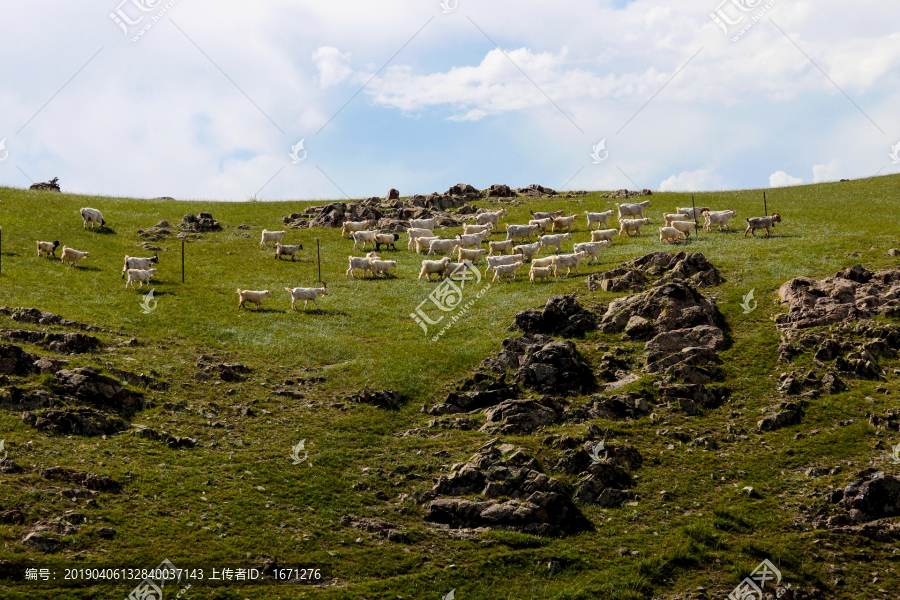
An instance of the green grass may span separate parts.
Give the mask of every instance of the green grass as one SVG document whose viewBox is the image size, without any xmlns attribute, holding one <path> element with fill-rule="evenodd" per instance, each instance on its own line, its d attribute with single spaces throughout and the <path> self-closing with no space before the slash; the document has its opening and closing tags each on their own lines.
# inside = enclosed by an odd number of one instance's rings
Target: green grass
<svg viewBox="0 0 900 600">
<path fill-rule="evenodd" d="M 38 308 L 135 337 L 141 346 L 115 346 L 122 336 L 98 334 L 112 349 L 70 358 L 71 363 L 157 374 L 173 384 L 168 392 L 146 392 L 157 406 L 133 416 L 130 422 L 200 439 L 201 447 L 180 451 L 126 434 L 108 439 L 47 436 L 23 424 L 20 415 L 0 410 L 0 438 L 25 474 L 0 476 L 0 512 L 16 508 L 25 513 L 25 524 L 0 524 L 1 560 L 24 561 L 49 559 L 19 544 L 31 524 L 76 508 L 90 519 L 51 560 L 64 564 L 155 566 L 166 557 L 177 565 L 236 563 L 271 555 L 284 564 L 319 564 L 340 581 L 331 589 L 194 585 L 186 598 L 438 598 L 455 588 L 457 598 L 665 598 L 699 587 L 729 591 L 764 557 L 774 562 L 793 586 L 826 588 L 828 598 L 881 597 L 877 589 L 900 589 L 900 578 L 880 543 L 799 529 L 793 525 L 800 504 L 814 505 L 813 491 L 842 486 L 897 439 L 879 439 L 863 415 L 894 406 L 900 386 L 889 380 L 890 397 L 873 393 L 876 384 L 854 381 L 849 392 L 812 401 L 801 424 L 763 435 L 755 433 L 761 409 L 777 402 L 777 333 L 772 324 L 779 286 L 795 275 L 828 276 L 859 261 L 870 268 L 897 266 L 884 252 L 900 245 L 896 227 L 898 176 L 768 190 L 768 208 L 785 219 L 768 239 L 743 237 L 743 217 L 762 214 L 762 190 L 695 194 L 696 205 L 736 209 L 735 232 L 701 232 L 682 248 L 705 253 L 727 281 L 713 290 L 734 343 L 721 354 L 733 396 L 727 405 L 692 418 L 657 407 L 657 421 L 596 422 L 614 442 L 634 444 L 646 459 L 637 476 L 638 507 L 583 509 L 597 530 L 559 539 L 496 532 L 471 540 L 451 540 L 424 527 L 421 506 L 396 501 L 397 495 L 431 488 L 431 479 L 469 456 L 489 437 L 476 431 L 427 430 L 432 437 L 397 437 L 407 429 L 428 427 L 419 406 L 436 402 L 477 364 L 499 350 L 517 311 L 543 305 L 549 295 L 576 292 L 585 306 L 599 309 L 619 294 L 589 293 L 585 276 L 663 247 L 654 235 L 662 213 L 690 204 L 690 194 L 654 194 L 650 225 L 639 238 L 616 239 L 601 261 L 568 278 L 536 286 L 524 279 L 494 284 L 438 342 L 431 342 L 409 316 L 438 284 L 417 280 L 419 259 L 405 250 L 381 254 L 399 261 L 396 280 L 344 278 L 351 243 L 331 229 L 289 230 L 287 242 L 304 244 L 301 262 L 279 261 L 258 245 L 261 229 L 282 229 L 281 216 L 307 207 L 302 203 L 183 202 L 49 194 L 0 187 L 2 241 L 1 306 Z M 142 314 L 143 291 L 124 290 L 121 269 L 124 255 L 148 256 L 136 231 L 202 211 L 211 212 L 226 228 L 186 244 L 186 282 L 181 283 L 179 240 L 161 241 L 156 311 Z M 65 499 L 33 470 L 54 465 L 109 475 L 125 486 L 120 494 L 101 494 L 94 506 Z M 597 192 L 579 199 L 548 199 L 510 208 L 507 223 L 527 222 L 529 210 L 603 211 L 611 205 Z M 192 378 L 200 353 L 244 364 L 253 370 L 245 383 L 198 382 Z M 338 524 L 344 514 L 383 518 L 407 528 L 411 544 L 395 544 Z M 329 295 L 319 299 L 320 311 L 291 311 L 287 287 L 313 285 L 318 278 L 314 252 L 318 238 Z M 400 411 L 386 411 L 348 402 L 343 396 L 364 387 L 400 389 L 410 400 Z M 51 240 L 91 253 L 76 269 L 36 255 L 35 240 Z M 508 437 L 547 464 L 558 455 L 539 444 L 548 433 L 584 434 L 584 426 L 562 424 L 533 435 Z M 711 452 L 677 443 L 673 452 L 655 431 L 664 426 L 716 438 L 721 448 Z M 46 584 L 0 584 L 2 598 L 57 598 L 60 592 Z M 327 381 L 305 387 L 302 401 L 273 394 L 276 383 L 315 374 Z M 121 584 L 78 588 L 65 592 L 72 598 L 125 597 L 131 588 Z M 272 290 L 262 310 L 237 310 L 237 288 Z M 621 345 L 620 337 L 592 334 L 578 348 L 596 364 L 602 345 Z M 104 231 L 82 230 L 79 207 L 101 208 L 109 227 Z M 844 466 L 843 474 L 811 480 L 802 471 L 810 465 Z M 311 465 L 292 465 L 290 448 L 305 438 Z M 748 442 L 723 443 L 729 422 L 747 431 Z M 825 564 L 843 565 L 845 584 L 834 587 Z M 746 316 L 738 304 L 754 288 L 759 307 Z M 93 532 L 104 525 L 118 530 L 113 540 L 98 539 Z M 186 400 L 188 411 L 165 411 L 161 404 Z M 33 328 L 0 315 L 0 328 Z M 572 237 L 577 243 L 588 238 L 582 217 Z M 565 564 L 561 573 L 550 575 L 546 566 L 553 559 Z M 739 493 L 746 484 L 760 490 L 759 500 Z M 248 404 L 258 415 L 242 418 L 237 409 Z M 813 429 L 821 433 L 795 441 L 794 433 Z M 398 465 L 409 466 L 414 477 L 392 473 Z M 350 488 L 358 480 L 370 484 L 364 493 Z M 38 387 L 42 379 L 35 375 L 24 387 Z"/>
</svg>

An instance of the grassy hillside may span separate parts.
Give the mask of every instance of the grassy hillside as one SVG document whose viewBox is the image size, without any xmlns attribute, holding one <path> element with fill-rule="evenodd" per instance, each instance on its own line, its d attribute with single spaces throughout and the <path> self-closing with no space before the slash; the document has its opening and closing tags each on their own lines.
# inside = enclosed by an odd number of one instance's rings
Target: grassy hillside
<svg viewBox="0 0 900 600">
<path fill-rule="evenodd" d="M 102 438 L 46 435 L 26 425 L 18 413 L 0 409 L 0 438 L 24 473 L 0 475 L 0 511 L 21 510 L 24 523 L 0 523 L 1 560 L 78 565 L 207 565 L 261 562 L 267 556 L 286 564 L 321 565 L 337 583 L 328 587 L 195 585 L 183 598 L 440 598 L 455 588 L 456 598 L 674 598 L 697 589 L 730 591 L 763 557 L 771 560 L 794 587 L 823 589 L 827 598 L 887 598 L 900 587 L 894 554 L 884 551 L 885 543 L 796 528 L 792 523 L 813 490 L 839 487 L 886 450 L 866 422 L 864 413 L 896 406 L 898 383 L 854 382 L 849 392 L 812 401 L 801 424 L 762 435 L 755 431 L 760 409 L 778 403 L 777 333 L 771 319 L 779 311 L 775 290 L 792 276 L 828 276 L 859 261 L 871 269 L 897 266 L 885 250 L 900 246 L 896 217 L 900 176 L 767 190 L 768 210 L 784 217 L 769 239 L 743 237 L 743 217 L 764 214 L 760 190 L 695 194 L 696 205 L 737 210 L 734 232 L 701 232 L 682 247 L 706 254 L 727 281 L 711 290 L 730 328 L 731 346 L 721 354 L 732 398 L 727 405 L 692 418 L 660 409 L 654 420 L 596 422 L 609 441 L 634 444 L 646 458 L 637 478 L 638 506 L 582 509 L 596 530 L 558 539 L 497 532 L 466 540 L 452 540 L 424 526 L 421 507 L 396 497 L 431 488 L 431 479 L 469 456 L 492 436 L 480 432 L 429 430 L 419 406 L 439 402 L 456 382 L 500 349 L 518 311 L 543 305 L 551 295 L 575 292 L 588 308 L 597 308 L 622 294 L 588 291 L 585 277 L 651 251 L 671 249 L 658 241 L 660 214 L 691 203 L 690 194 L 660 193 L 652 196 L 651 223 L 637 239 L 617 238 L 598 264 L 547 284 L 531 284 L 521 273 L 516 282 L 495 283 L 479 298 L 466 290 L 472 308 L 434 343 L 409 316 L 438 284 L 417 279 L 420 259 L 404 249 L 381 254 L 399 261 L 396 280 L 344 277 L 352 244 L 332 229 L 288 230 L 287 243 L 304 245 L 300 262 L 276 261 L 273 249 L 258 246 L 261 229 L 282 229 L 281 215 L 304 210 L 303 203 L 203 203 L 79 196 L 0 188 L 2 247 L 0 306 L 37 308 L 125 335 L 97 334 L 107 347 L 91 354 L 65 356 L 72 366 L 90 365 L 152 374 L 172 384 L 167 392 L 145 391 L 156 407 L 132 415 L 129 422 L 200 440 L 197 448 L 175 450 L 129 434 Z M 123 255 L 149 256 L 137 231 L 199 211 L 210 212 L 225 228 L 186 243 L 185 283 L 181 282 L 181 243 L 174 237 L 159 242 L 159 277 L 152 282 L 159 305 L 150 315 L 140 310 L 145 290 L 122 289 Z M 64 498 L 37 470 L 52 466 L 108 475 L 124 485 L 118 494 L 103 494 L 91 503 Z M 74 507 L 89 519 L 57 554 L 44 555 L 19 543 L 34 521 L 55 519 Z M 612 205 L 597 192 L 579 199 L 546 199 L 512 207 L 504 223 L 527 223 L 528 210 L 604 211 Z M 655 433 L 661 426 L 722 438 L 729 423 L 748 431 L 748 438 L 711 451 L 671 442 Z M 384 518 L 405 528 L 411 542 L 397 544 L 339 524 L 342 515 Z M 316 240 L 330 295 L 319 299 L 320 311 L 291 311 L 287 287 L 312 285 L 317 281 Z M 196 361 L 204 354 L 251 369 L 245 382 L 196 381 Z M 400 390 L 411 400 L 397 412 L 349 402 L 344 396 L 366 387 Z M 36 255 L 35 239 L 54 241 L 91 254 L 76 269 Z M 529 436 L 504 436 L 542 461 L 548 456 L 540 441 L 550 433 L 584 434 L 584 426 L 562 424 Z M 3 598 L 60 598 L 50 583 L 0 583 Z M 125 597 L 134 586 L 107 584 L 67 590 L 71 598 Z M 621 336 L 592 334 L 578 346 L 593 363 L 607 346 L 622 345 Z M 236 288 L 272 291 L 262 310 L 238 310 Z M 78 211 L 83 205 L 101 209 L 109 227 L 84 231 Z M 316 376 L 325 381 L 302 386 L 302 399 L 274 394 L 280 384 Z M 811 480 L 802 474 L 808 466 L 841 466 L 843 474 Z M 289 455 L 298 441 L 306 439 L 307 462 L 294 466 Z M 738 303 L 752 288 L 760 305 L 747 315 Z M 582 217 L 572 235 L 574 242 L 588 241 Z M 0 328 L 39 328 L 0 317 Z M 95 535 L 102 526 L 117 530 L 110 540 Z M 412 428 L 426 429 L 427 437 L 398 435 Z M 740 494 L 744 485 L 757 488 L 760 499 Z M 39 387 L 49 376 L 33 376 L 25 386 Z M 560 573 L 547 572 L 550 560 L 566 565 Z M 53 356 L 42 347 L 23 345 L 28 352 Z M 820 434 L 795 440 L 796 433 L 815 429 Z M 357 481 L 367 481 L 369 490 L 352 489 Z M 162 408 L 183 401 L 185 410 Z M 118 345 L 132 337 L 139 345 Z M 891 394 L 872 393 L 880 385 Z"/>
</svg>

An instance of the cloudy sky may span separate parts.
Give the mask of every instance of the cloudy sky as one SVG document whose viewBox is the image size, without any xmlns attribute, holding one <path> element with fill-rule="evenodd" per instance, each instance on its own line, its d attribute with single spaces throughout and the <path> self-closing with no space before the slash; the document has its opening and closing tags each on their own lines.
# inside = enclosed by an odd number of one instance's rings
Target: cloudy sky
<svg viewBox="0 0 900 600">
<path fill-rule="evenodd" d="M 0 38 L 5 56 L 0 71 L 0 185 L 22 187 L 58 176 L 65 191 L 122 196 L 230 199 L 311 199 L 382 196 L 393 186 L 404 195 L 445 190 L 454 183 L 523 185 L 537 183 L 559 189 L 618 189 L 705 190 L 770 187 L 899 172 L 900 151 L 900 3 L 883 1 L 783 0 L 600 1 L 464 0 L 297 1 L 167 0 L 89 0 L 77 3 L 0 1 Z"/>
</svg>

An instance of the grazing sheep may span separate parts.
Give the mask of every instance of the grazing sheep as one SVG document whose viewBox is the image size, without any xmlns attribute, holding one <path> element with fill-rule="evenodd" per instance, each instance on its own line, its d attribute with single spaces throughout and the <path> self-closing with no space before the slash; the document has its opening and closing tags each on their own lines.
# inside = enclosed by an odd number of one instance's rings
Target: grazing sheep
<svg viewBox="0 0 900 600">
<path fill-rule="evenodd" d="M 299 251 L 303 249 L 302 244 L 298 245 L 284 245 L 276 242 L 276 249 L 275 258 L 278 259 L 282 256 L 290 256 L 292 261 L 294 261 L 295 256 Z"/>
<path fill-rule="evenodd" d="M 610 241 L 602 241 L 600 242 L 589 242 L 574 244 L 573 249 L 575 253 L 583 252 L 590 257 L 592 262 L 599 261 L 599 256 L 601 249 L 610 247 Z"/>
<path fill-rule="evenodd" d="M 388 278 L 397 276 L 391 274 L 390 271 L 396 268 L 397 264 L 397 260 L 372 260 L 371 265 L 373 276 L 377 276 L 383 274 Z"/>
<path fill-rule="evenodd" d="M 605 229 L 601 230 L 599 229 L 591 232 L 591 241 L 594 242 L 607 241 L 611 241 L 616 235 L 618 231 L 617 229 Z"/>
<path fill-rule="evenodd" d="M 355 272 L 360 269 L 364 271 L 363 275 L 366 276 L 366 272 L 372 270 L 372 261 L 382 258 L 374 252 L 370 252 L 364 257 L 349 256 L 348 259 L 349 266 L 344 275 L 348 277 L 355 276 Z"/>
<path fill-rule="evenodd" d="M 710 211 L 709 207 L 684 207 L 686 208 L 677 207 L 675 212 L 687 215 L 691 220 L 698 220 L 704 211 Z"/>
<path fill-rule="evenodd" d="M 573 215 L 566 217 L 558 217 L 553 220 L 552 224 L 551 231 L 555 231 L 557 227 L 561 228 L 566 228 L 567 232 L 570 232 L 575 220 L 578 218 L 578 215 Z"/>
<path fill-rule="evenodd" d="M 415 251 L 417 254 L 421 252 L 426 250 L 430 250 L 430 243 L 433 241 L 443 239 L 436 236 L 427 236 L 425 237 L 419 237 L 415 238 Z"/>
<path fill-rule="evenodd" d="M 345 221 L 342 225 L 341 236 L 342 238 L 346 237 L 345 233 L 346 234 L 352 235 L 353 232 L 366 230 L 369 225 L 370 221 L 360 221 L 356 222 L 352 221 Z"/>
<path fill-rule="evenodd" d="M 472 267 L 464 261 L 465 262 L 449 262 L 446 271 L 446 278 L 453 278 L 453 276 L 459 274 L 461 279 L 465 279 L 467 271 Z"/>
<path fill-rule="evenodd" d="M 126 255 L 121 277 L 124 278 L 129 269 L 148 270 L 152 267 L 153 264 L 158 264 L 159 260 L 158 255 L 154 255 L 154 257 L 138 258 L 140 257 L 130 257 Z"/>
<path fill-rule="evenodd" d="M 450 255 L 454 252 L 457 247 L 460 247 L 460 240 L 456 239 L 444 239 L 438 238 L 430 241 L 428 255 L 439 253 Z"/>
<path fill-rule="evenodd" d="M 433 230 L 437 224 L 435 217 L 428 219 L 413 219 L 409 221 L 410 225 L 410 228 L 417 228 Z"/>
<path fill-rule="evenodd" d="M 673 242 L 677 243 L 685 239 L 685 233 L 673 227 L 659 227 L 660 237 L 660 242 L 673 243 Z"/>
<path fill-rule="evenodd" d="M 400 238 L 400 234 L 396 233 L 380 233 L 375 237 L 376 251 L 380 250 L 380 245 L 384 245 L 396 250 L 395 242 Z"/>
<path fill-rule="evenodd" d="M 540 227 L 536 225 L 516 225 L 506 224 L 507 240 L 514 240 L 518 239 L 523 240 L 527 239 L 529 243 L 532 241 L 531 234 L 537 234 Z"/>
<path fill-rule="evenodd" d="M 649 200 L 638 203 L 615 204 L 618 210 L 618 218 L 620 222 L 626 217 L 637 216 L 635 217 L 643 218 L 643 210 L 652 206 L 651 202 Z"/>
<path fill-rule="evenodd" d="M 56 248 L 60 245 L 60 241 L 49 242 L 41 241 L 37 241 L 37 252 L 38 256 L 43 256 L 44 254 L 51 255 L 56 259 L 55 252 Z"/>
<path fill-rule="evenodd" d="M 728 209 L 723 211 L 704 211 L 703 214 L 706 220 L 704 226 L 707 231 L 710 231 L 712 225 L 717 225 L 719 230 L 725 229 L 730 230 L 729 220 L 737 215 L 733 209 Z"/>
<path fill-rule="evenodd" d="M 506 208 L 502 208 L 498 211 L 488 211 L 481 213 L 476 216 L 476 224 L 482 225 L 490 223 L 495 230 L 499 227 L 499 218 L 507 216 Z"/>
<path fill-rule="evenodd" d="M 587 256 L 584 252 L 571 254 L 559 255 L 552 257 L 554 259 L 553 264 L 554 270 L 558 276 L 559 270 L 565 268 L 567 271 L 566 276 L 568 277 L 573 267 L 577 276 L 578 273 L 578 263 Z"/>
<path fill-rule="evenodd" d="M 775 213 L 771 216 L 767 217 L 754 217 L 746 219 L 747 225 L 744 236 L 745 238 L 748 233 L 752 233 L 753 237 L 755 237 L 755 231 L 759 229 L 766 229 L 766 237 L 770 237 L 770 228 L 774 227 L 775 223 L 781 223 L 781 216 L 777 213 Z"/>
<path fill-rule="evenodd" d="M 138 269 L 128 269 L 127 274 L 128 278 L 125 285 L 126 290 L 129 285 L 134 289 L 134 282 L 139 281 L 138 289 L 142 288 L 144 283 L 150 284 L 151 278 L 157 274 L 157 270 L 154 268 L 146 270 Z"/>
<path fill-rule="evenodd" d="M 486 251 L 483 249 L 465 249 L 460 247 L 458 250 L 458 260 L 463 263 L 468 260 L 473 263 L 478 262 L 484 255 Z"/>
<path fill-rule="evenodd" d="M 498 254 L 504 254 L 511 251 L 515 243 L 515 240 L 510 239 L 502 241 L 489 241 L 488 245 L 489 247 L 489 251 L 488 256 L 494 256 Z"/>
<path fill-rule="evenodd" d="M 431 275 L 435 273 L 439 274 L 439 279 L 443 279 L 446 275 L 448 267 L 451 262 L 450 257 L 444 257 L 443 259 L 435 261 L 435 260 L 422 260 L 422 267 L 418 279 L 421 280 L 422 278 L 427 276 L 428 280 L 431 281 Z"/>
<path fill-rule="evenodd" d="M 367 230 L 365 231 L 361 231 L 353 232 L 351 235 L 354 241 L 353 249 L 357 249 L 359 244 L 362 243 L 362 249 L 365 249 L 367 243 L 372 243 L 374 246 L 376 237 L 380 232 L 380 230 Z"/>
<path fill-rule="evenodd" d="M 543 219 L 533 219 L 529 221 L 529 226 L 539 226 L 541 233 L 548 231 L 552 227 L 553 223 L 553 219 L 549 218 Z"/>
<path fill-rule="evenodd" d="M 596 213 L 585 211 L 587 222 L 587 226 L 590 231 L 591 223 L 598 223 L 598 230 L 601 226 L 605 226 L 607 221 L 613 214 L 613 210 L 608 210 L 608 211 Z"/>
<path fill-rule="evenodd" d="M 476 234 L 481 233 L 486 231 L 489 236 L 492 231 L 494 227 L 491 223 L 484 224 L 463 224 L 463 234 Z"/>
<path fill-rule="evenodd" d="M 522 266 L 523 262 L 519 261 L 506 265 L 499 265 L 494 268 L 494 277 L 492 281 L 496 282 L 508 275 L 511 280 L 515 280 L 518 269 Z"/>
<path fill-rule="evenodd" d="M 521 245 L 514 246 L 513 253 L 514 254 L 522 255 L 523 259 L 530 260 L 537 254 L 542 246 L 541 242 L 538 241 L 531 244 Z"/>
<path fill-rule="evenodd" d="M 83 228 L 86 228 L 88 223 L 90 223 L 93 230 L 95 224 L 101 226 L 105 226 L 105 221 L 100 211 L 92 208 L 81 208 L 80 213 L 83 219 Z"/>
<path fill-rule="evenodd" d="M 549 257 L 532 259 L 531 268 L 543 268 L 550 267 L 553 265 L 554 256 Z"/>
<path fill-rule="evenodd" d="M 522 257 L 518 255 L 514 254 L 510 255 L 487 257 L 487 266 L 484 273 L 499 266 L 512 264 L 516 262 L 522 262 Z"/>
<path fill-rule="evenodd" d="M 529 211 L 533 219 L 537 220 L 550 218 L 551 220 L 555 218 L 565 216 L 564 210 L 557 210 L 559 211 L 547 212 L 537 212 Z"/>
<path fill-rule="evenodd" d="M 89 256 L 89 252 L 81 252 L 74 249 L 63 246 L 61 257 L 61 262 L 70 264 L 74 266 L 83 259 Z"/>
<path fill-rule="evenodd" d="M 280 242 L 286 235 L 287 231 L 268 231 L 264 229 L 262 232 L 261 240 L 259 246 L 266 246 L 268 242 Z"/>
<path fill-rule="evenodd" d="M 571 235 L 568 233 L 563 234 L 545 235 L 541 236 L 540 240 L 541 247 L 546 248 L 549 254 L 550 247 L 555 247 L 558 254 L 561 250 L 562 241 L 571 239 Z"/>
<path fill-rule="evenodd" d="M 530 270 L 529 277 L 530 281 L 534 282 L 539 279 L 548 280 L 551 276 L 555 278 L 556 274 L 554 269 L 552 266 L 546 267 L 536 267 L 532 266 Z"/>
<path fill-rule="evenodd" d="M 483 232 L 479 234 L 457 235 L 457 239 L 459 242 L 460 247 L 467 248 L 480 248 L 484 240 L 489 234 L 489 232 Z"/>
<path fill-rule="evenodd" d="M 306 310 L 309 300 L 313 301 L 317 310 L 319 309 L 317 302 L 317 297 L 320 295 L 324 296 L 328 295 L 327 286 L 323 281 L 323 287 L 319 288 L 304 288 L 300 287 L 294 288 L 283 288 L 291 294 L 292 299 L 291 306 L 292 310 L 296 310 L 296 302 L 300 300 L 304 300 L 304 310 Z"/>
<path fill-rule="evenodd" d="M 239 304 L 238 308 L 244 308 L 244 303 L 248 302 L 256 305 L 258 311 L 261 307 L 261 302 L 269 298 L 270 294 L 270 290 L 258 291 L 242 290 L 238 288 L 237 292 L 239 295 Z"/>
<path fill-rule="evenodd" d="M 679 221 L 686 221 L 691 219 L 691 217 L 683 213 L 663 213 L 664 218 L 666 227 L 672 227 L 672 222 Z"/>
<path fill-rule="evenodd" d="M 416 238 L 421 237 L 435 237 L 432 229 L 427 229 L 415 228 L 411 228 L 407 230 L 408 237 L 409 235 L 409 240 L 407 249 L 412 250 L 415 244 Z"/>
<path fill-rule="evenodd" d="M 671 227 L 685 234 L 686 237 L 690 237 L 690 232 L 696 228 L 697 224 L 693 221 L 672 221 Z"/>
<path fill-rule="evenodd" d="M 620 221 L 620 227 L 619 234 L 620 238 L 624 233 L 630 236 L 633 231 L 636 235 L 640 235 L 640 230 L 641 226 L 650 224 L 650 218 L 645 218 L 641 219 L 625 219 Z"/>
</svg>

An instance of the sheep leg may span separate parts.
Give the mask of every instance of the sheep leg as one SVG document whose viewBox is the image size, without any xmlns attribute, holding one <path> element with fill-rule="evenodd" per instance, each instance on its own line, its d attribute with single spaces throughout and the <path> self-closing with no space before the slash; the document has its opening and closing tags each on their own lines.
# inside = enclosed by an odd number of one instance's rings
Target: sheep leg
<svg viewBox="0 0 900 600">
<path fill-rule="evenodd" d="M 317 298 L 315 298 L 313 299 L 315 307 L 318 312 L 319 308 L 317 304 Z"/>
</svg>

